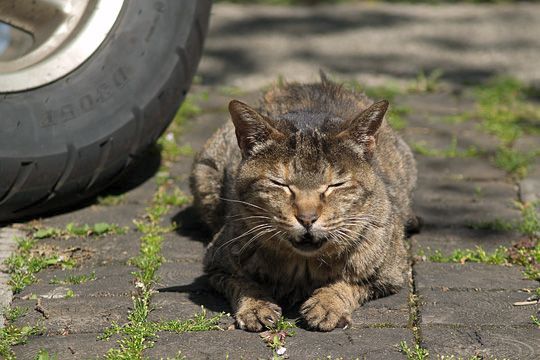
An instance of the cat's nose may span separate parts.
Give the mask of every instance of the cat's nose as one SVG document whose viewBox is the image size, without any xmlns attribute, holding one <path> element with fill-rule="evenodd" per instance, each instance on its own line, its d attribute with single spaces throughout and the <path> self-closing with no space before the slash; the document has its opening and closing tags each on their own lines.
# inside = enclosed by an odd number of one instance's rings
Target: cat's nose
<svg viewBox="0 0 540 360">
<path fill-rule="evenodd" d="M 317 213 L 315 212 L 309 212 L 305 213 L 300 213 L 296 215 L 297 221 L 307 229 L 309 229 L 318 218 L 319 217 Z"/>
</svg>

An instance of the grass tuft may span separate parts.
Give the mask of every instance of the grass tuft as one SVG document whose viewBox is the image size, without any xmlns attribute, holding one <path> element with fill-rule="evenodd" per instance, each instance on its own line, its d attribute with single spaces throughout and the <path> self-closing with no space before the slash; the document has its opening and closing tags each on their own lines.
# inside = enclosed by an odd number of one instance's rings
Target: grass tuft
<svg viewBox="0 0 540 360">
<path fill-rule="evenodd" d="M 478 246 L 474 249 L 455 249 L 450 256 L 443 256 L 441 252 L 437 250 L 427 259 L 434 262 L 445 262 L 460 263 L 471 262 L 504 265 L 519 265 L 525 268 L 524 273 L 526 277 L 532 280 L 540 281 L 540 218 L 535 208 L 534 204 L 519 204 L 521 212 L 521 219 L 516 222 L 497 220 L 490 222 L 471 225 L 475 228 L 501 230 L 507 231 L 512 230 L 518 231 L 525 236 L 523 239 L 515 243 L 509 248 L 501 246 L 490 253 Z"/>
<path fill-rule="evenodd" d="M 43 333 L 43 329 L 37 327 L 25 326 L 21 327 L 17 327 L 11 324 L 9 324 L 4 327 L 0 329 L 0 358 L 7 360 L 14 360 L 15 356 L 11 348 L 12 346 L 24 344 L 30 336 L 39 335 Z"/>
<path fill-rule="evenodd" d="M 67 277 L 64 279 L 58 279 L 56 276 L 48 282 L 51 284 L 62 285 L 76 285 L 85 283 L 91 281 L 95 281 L 96 279 L 96 275 L 94 270 L 92 273 L 88 275 L 84 274 L 80 275 L 71 275 Z"/>
<path fill-rule="evenodd" d="M 424 360 L 428 359 L 429 353 L 427 349 L 423 348 L 417 344 L 415 344 L 413 348 L 409 347 L 409 346 L 406 341 L 401 341 L 399 345 L 400 351 L 406 355 L 408 360 Z"/>
<path fill-rule="evenodd" d="M 119 194 L 121 195 L 114 195 L 98 196 L 97 201 L 98 205 L 105 206 L 114 206 L 122 204 L 125 200 L 125 195 L 123 194 Z"/>
<path fill-rule="evenodd" d="M 296 321 L 291 322 L 284 319 L 284 317 L 280 317 L 274 326 L 268 328 L 268 330 L 261 333 L 260 332 L 260 336 L 266 344 L 272 351 L 272 360 L 281 360 L 287 358 L 285 354 L 286 350 L 285 345 L 285 341 L 287 337 L 296 335 L 293 329 L 297 328 L 296 327 Z"/>
<path fill-rule="evenodd" d="M 464 150 L 459 150 L 457 138 L 453 135 L 450 145 L 445 149 L 434 149 L 430 148 L 424 143 L 420 142 L 411 144 L 413 151 L 421 155 L 430 157 L 451 158 L 466 158 L 475 157 L 479 155 L 480 151 L 475 147 L 471 145 L 468 149 Z"/>
<path fill-rule="evenodd" d="M 102 222 L 91 225 L 87 224 L 80 225 L 75 223 L 68 223 L 64 229 L 49 227 L 36 230 L 32 236 L 35 239 L 43 239 L 55 237 L 75 237 L 98 236 L 109 234 L 115 234 L 119 235 L 127 233 L 127 228 L 121 227 L 115 224 L 111 224 Z"/>
<path fill-rule="evenodd" d="M 18 249 L 7 258 L 4 263 L 10 276 L 8 283 L 15 294 L 20 292 L 27 286 L 37 281 L 36 274 L 42 270 L 49 267 L 60 267 L 64 269 L 70 269 L 76 265 L 75 261 L 58 254 L 44 254 L 32 251 L 37 241 L 30 238 L 17 238 Z"/>
</svg>

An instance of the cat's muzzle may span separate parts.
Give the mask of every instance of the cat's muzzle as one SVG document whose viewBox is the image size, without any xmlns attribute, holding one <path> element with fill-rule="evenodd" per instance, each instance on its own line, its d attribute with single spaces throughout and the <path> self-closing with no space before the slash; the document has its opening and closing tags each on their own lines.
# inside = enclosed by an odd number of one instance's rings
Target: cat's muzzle
<svg viewBox="0 0 540 360">
<path fill-rule="evenodd" d="M 325 238 L 315 238 L 311 232 L 306 232 L 301 236 L 290 240 L 291 244 L 296 248 L 304 252 L 313 252 L 321 248 L 326 242 Z"/>
</svg>

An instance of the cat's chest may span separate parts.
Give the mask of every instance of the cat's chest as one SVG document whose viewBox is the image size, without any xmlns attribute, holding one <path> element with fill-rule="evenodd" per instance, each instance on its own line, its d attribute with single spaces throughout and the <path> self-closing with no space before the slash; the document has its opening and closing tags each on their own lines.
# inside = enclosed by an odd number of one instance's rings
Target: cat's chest
<svg viewBox="0 0 540 360">
<path fill-rule="evenodd" d="M 279 258 L 274 255 L 264 254 L 255 254 L 245 265 L 244 271 L 248 273 L 251 278 L 260 284 L 271 289 L 274 295 L 278 299 L 285 300 L 292 303 L 299 301 L 308 296 L 316 289 L 321 287 L 336 280 L 342 271 L 339 263 L 335 263 L 330 266 L 327 262 L 317 259 L 309 259 L 291 256 Z"/>
</svg>

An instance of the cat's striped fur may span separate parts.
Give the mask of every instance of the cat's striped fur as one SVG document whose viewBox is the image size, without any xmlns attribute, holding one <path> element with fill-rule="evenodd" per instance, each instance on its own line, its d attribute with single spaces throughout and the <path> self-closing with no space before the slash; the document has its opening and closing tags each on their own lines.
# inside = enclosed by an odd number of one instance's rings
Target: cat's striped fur
<svg viewBox="0 0 540 360">
<path fill-rule="evenodd" d="M 191 178 L 191 184 L 196 206 L 203 220 L 216 232 L 205 257 L 205 270 L 213 287 L 227 297 L 233 308 L 238 325 L 250 331 L 260 331 L 277 320 L 283 306 L 299 305 L 301 314 L 309 328 L 326 331 L 348 324 L 353 310 L 367 300 L 396 292 L 402 284 L 406 258 L 404 243 L 404 228 L 406 221 L 413 218 L 410 206 L 411 193 L 416 180 L 416 168 L 410 149 L 383 119 L 389 103 L 382 101 L 374 104 L 365 95 L 354 93 L 329 80 L 323 74 L 321 82 L 310 84 L 285 83 L 266 92 L 257 111 L 238 101 L 230 102 L 231 121 L 214 134 L 196 157 Z"/>
</svg>

